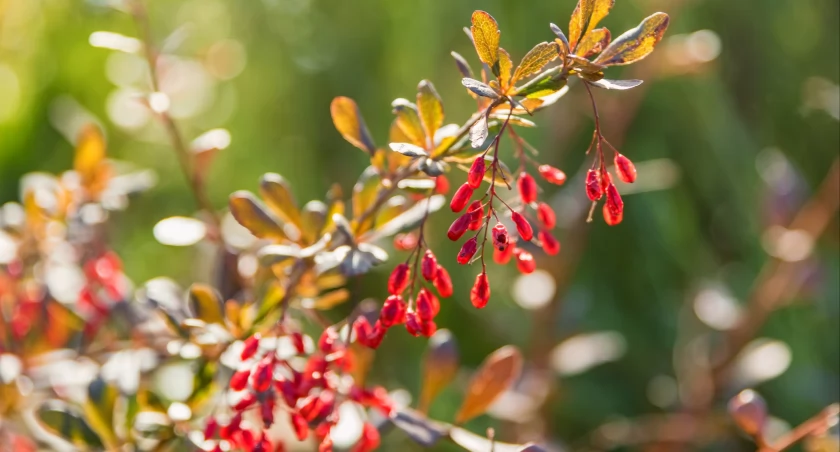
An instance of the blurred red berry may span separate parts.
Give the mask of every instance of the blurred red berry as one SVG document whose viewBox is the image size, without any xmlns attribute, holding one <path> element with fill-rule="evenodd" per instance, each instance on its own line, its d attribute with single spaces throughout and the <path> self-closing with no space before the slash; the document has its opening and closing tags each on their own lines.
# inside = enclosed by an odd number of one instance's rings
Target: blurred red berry
<svg viewBox="0 0 840 452">
<path fill-rule="evenodd" d="M 622 154 L 617 154 L 614 158 L 614 163 L 619 179 L 626 183 L 632 183 L 636 180 L 637 172 L 635 166 L 632 161 Z"/>
<path fill-rule="evenodd" d="M 477 250 L 477 240 L 475 236 L 465 242 L 459 252 L 457 258 L 458 263 L 463 265 L 468 263 L 473 257 Z"/>
<path fill-rule="evenodd" d="M 605 171 L 601 171 L 600 174 L 600 186 L 602 193 L 606 193 L 609 185 L 612 185 L 612 177 L 609 172 Z"/>
<path fill-rule="evenodd" d="M 289 335 L 297 353 L 302 355 L 305 351 L 305 348 L 303 336 L 300 332 L 294 332 Z"/>
<path fill-rule="evenodd" d="M 291 422 L 296 436 L 299 441 L 304 441 L 307 437 L 309 432 L 309 428 L 308 424 L 306 420 L 302 415 L 298 413 L 293 412 L 290 414 L 291 418 Z"/>
<path fill-rule="evenodd" d="M 242 411 L 251 406 L 256 400 L 256 395 L 251 392 L 246 392 L 240 400 L 233 406 L 234 410 L 238 411 Z"/>
<path fill-rule="evenodd" d="M 426 250 L 421 263 L 421 272 L 424 279 L 429 282 L 433 281 L 437 273 L 437 268 L 438 266 L 436 258 L 431 250 Z"/>
<path fill-rule="evenodd" d="M 451 225 L 447 233 L 448 238 L 453 241 L 457 241 L 465 233 L 468 228 L 470 224 L 471 216 L 467 213 L 457 218 Z"/>
<path fill-rule="evenodd" d="M 351 452 L 371 452 L 375 450 L 379 447 L 381 441 L 379 432 L 375 426 L 368 422 L 365 422 L 363 426 L 362 436 L 353 448 Z"/>
<path fill-rule="evenodd" d="M 498 264 L 503 265 L 508 263 L 513 255 L 514 246 L 510 245 L 503 250 L 499 250 L 498 248 L 494 249 L 493 260 Z"/>
<path fill-rule="evenodd" d="M 556 224 L 556 216 L 554 211 L 548 204 L 540 202 L 536 210 L 537 216 L 538 221 L 542 224 L 543 228 L 548 229 L 553 229 Z"/>
<path fill-rule="evenodd" d="M 266 357 L 258 364 L 252 376 L 251 381 L 254 388 L 257 392 L 264 392 L 270 388 L 273 377 L 273 363 L 269 357 Z"/>
<path fill-rule="evenodd" d="M 339 340 L 339 335 L 337 331 L 334 327 L 330 327 L 325 329 L 319 339 L 318 344 L 319 349 L 325 354 L 333 352 Z"/>
<path fill-rule="evenodd" d="M 589 199 L 593 201 L 596 201 L 601 198 L 602 194 L 601 183 L 599 172 L 595 170 L 590 169 L 587 173 L 586 180 L 586 192 Z"/>
<path fill-rule="evenodd" d="M 433 284 L 436 289 L 441 297 L 446 298 L 450 297 L 453 293 L 453 289 L 452 282 L 447 270 L 443 266 L 438 265 L 436 275 Z"/>
<path fill-rule="evenodd" d="M 521 200 L 525 204 L 529 204 L 537 200 L 538 188 L 536 182 L 532 176 L 526 172 L 522 172 L 517 181 L 517 185 Z"/>
<path fill-rule="evenodd" d="M 450 203 L 450 207 L 453 212 L 458 212 L 462 211 L 469 201 L 473 194 L 473 189 L 466 183 L 459 187 L 453 196 Z"/>
<path fill-rule="evenodd" d="M 410 269 L 408 265 L 403 263 L 396 266 L 389 277 L 388 286 L 388 293 L 395 295 L 400 295 L 407 287 L 409 283 Z"/>
<path fill-rule="evenodd" d="M 246 388 L 248 380 L 250 376 L 250 369 L 244 369 L 234 373 L 230 380 L 230 388 L 235 391 L 240 391 Z"/>
<path fill-rule="evenodd" d="M 516 264 L 517 268 L 521 273 L 525 274 L 529 274 L 533 272 L 536 268 L 536 263 L 531 253 L 527 251 L 520 249 L 516 249 L 514 253 L 516 260 Z"/>
<path fill-rule="evenodd" d="M 605 222 L 610 226 L 614 226 L 622 222 L 623 218 L 623 212 L 619 212 L 618 215 L 614 215 L 610 208 L 605 203 L 602 210 L 602 211 Z"/>
<path fill-rule="evenodd" d="M 543 230 L 539 232 L 538 237 L 546 254 L 551 255 L 555 255 L 559 253 L 561 245 L 559 241 L 548 231 Z"/>
<path fill-rule="evenodd" d="M 566 176 L 564 172 L 556 168 L 546 164 L 538 166 L 538 171 L 540 174 L 547 182 L 558 185 L 563 185 L 566 180 Z"/>
<path fill-rule="evenodd" d="M 432 320 L 439 311 L 439 303 L 434 295 L 425 288 L 421 288 L 418 294 L 415 302 L 416 304 L 416 314 L 423 320 Z"/>
<path fill-rule="evenodd" d="M 249 359 L 254 356 L 259 346 L 259 342 L 261 337 L 259 333 L 253 335 L 244 341 L 244 346 L 242 351 L 240 355 L 241 360 L 244 361 Z"/>
<path fill-rule="evenodd" d="M 445 175 L 435 177 L 435 192 L 438 194 L 444 195 L 448 193 L 450 188 L 449 182 Z"/>
<path fill-rule="evenodd" d="M 396 250 L 403 251 L 407 251 L 416 248 L 418 241 L 418 234 L 411 232 L 410 233 L 396 234 L 394 241 L 394 246 Z"/>
<path fill-rule="evenodd" d="M 404 323 L 407 307 L 402 297 L 395 295 L 391 295 L 386 299 L 380 312 L 380 320 L 385 328 Z"/>
<path fill-rule="evenodd" d="M 517 212 L 512 212 L 511 218 L 515 225 L 518 233 L 522 239 L 526 241 L 530 241 L 533 237 L 533 230 L 529 222 L 524 216 Z"/>
<path fill-rule="evenodd" d="M 436 331 L 436 324 L 431 320 L 424 320 L 415 312 L 409 312 L 406 316 L 406 328 L 409 333 L 416 337 L 422 336 L 429 337 Z"/>
<path fill-rule="evenodd" d="M 607 187 L 606 195 L 607 195 L 606 203 L 605 204 L 613 217 L 617 217 L 622 215 L 623 211 L 624 204 L 622 199 L 615 185 L 611 184 Z"/>
<path fill-rule="evenodd" d="M 490 288 L 488 279 L 486 273 L 484 272 L 478 274 L 470 293 L 470 299 L 473 306 L 479 309 L 484 308 L 488 303 L 490 295 Z"/>
<path fill-rule="evenodd" d="M 469 170 L 467 179 L 467 183 L 473 190 L 479 187 L 484 176 L 486 169 L 485 160 L 482 156 L 478 156 L 474 161 Z"/>
<path fill-rule="evenodd" d="M 467 210 L 467 213 L 470 217 L 470 222 L 467 229 L 474 231 L 479 230 L 483 222 L 483 218 L 484 214 L 483 206 L 480 201 L 473 201 Z"/>
</svg>

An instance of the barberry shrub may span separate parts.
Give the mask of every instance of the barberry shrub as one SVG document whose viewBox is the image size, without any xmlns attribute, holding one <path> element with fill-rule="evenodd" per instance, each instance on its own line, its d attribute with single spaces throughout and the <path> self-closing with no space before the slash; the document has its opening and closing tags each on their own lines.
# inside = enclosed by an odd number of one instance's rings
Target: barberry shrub
<svg viewBox="0 0 840 452">
<path fill-rule="evenodd" d="M 424 447 L 446 438 L 468 450 L 539 450 L 539 446 L 505 444 L 459 427 L 482 413 L 517 379 L 524 361 L 517 349 L 508 345 L 491 354 L 468 382 L 462 406 L 451 423 L 428 419 L 423 413 L 459 370 L 457 346 L 451 333 L 435 321 L 446 300 L 467 301 L 480 310 L 491 303 L 495 282 L 488 277 L 486 252 L 498 266 L 513 261 L 522 274 L 535 271 L 535 257 L 523 244 L 531 242 L 551 256 L 562 251 L 554 232 L 558 213 L 540 199 L 543 190 L 566 183 L 565 172 L 540 161 L 536 150 L 515 129 L 536 127 L 530 118 L 560 100 L 574 83 L 582 87 L 591 98 L 596 127 L 589 150 L 593 160 L 582 187 L 594 207 L 603 199 L 603 218 L 610 226 L 622 222 L 624 204 L 610 171 L 625 184 L 636 181 L 635 166 L 603 137 L 592 88 L 627 90 L 642 81 L 605 79 L 609 66 L 632 64 L 649 55 L 668 27 L 668 15 L 658 12 L 613 40 L 607 28 L 595 28 L 613 6 L 613 0 L 579 0 L 566 31 L 551 23 L 552 40 L 538 43 L 517 64 L 500 45 L 501 33 L 495 19 L 485 11 L 474 11 L 467 33 L 477 52 L 477 65 L 452 52 L 465 91 L 477 109 L 462 125 L 447 123 L 442 99 L 430 80 L 421 81 L 411 99 L 395 99 L 390 106 L 394 116 L 386 146 L 376 145 L 354 100 L 337 96 L 329 108 L 337 131 L 371 161 L 346 198 L 340 186 L 331 187 L 325 199 L 299 204 L 283 176 L 271 172 L 261 177 L 258 195 L 242 190 L 229 196 L 229 213 L 253 238 L 245 248 L 232 245 L 224 224 L 203 193 L 208 156 L 224 145 L 211 130 L 188 146 L 181 144 L 176 125 L 156 99 L 155 50 L 145 41 L 152 77 L 148 106 L 173 134 L 180 162 L 204 215 L 203 219 L 169 218 L 155 228 L 164 237 L 167 229 L 192 231 L 221 250 L 225 286 L 191 285 L 184 302 L 173 282 L 156 279 L 135 292 L 103 233 L 110 212 L 150 184 L 144 173 L 125 173 L 107 157 L 103 132 L 91 125 L 78 139 L 74 169 L 59 176 L 34 175 L 25 182 L 22 202 L 3 207 L 3 235 L 14 242 L 14 257 L 0 261 L 0 349 L 3 365 L 0 383 L 0 417 L 35 409 L 40 427 L 83 449 L 284 451 L 288 437 L 276 432 L 288 429 L 298 441 L 313 440 L 319 451 L 334 450 L 333 430 L 349 404 L 364 421 L 351 450 L 368 451 L 378 448 L 382 429 L 392 424 Z M 366 384 L 365 376 L 374 352 L 395 328 L 430 339 L 423 363 L 423 385 L 416 410 L 394 401 L 385 387 Z M 380 303 L 365 301 L 335 324 L 320 313 L 351 298 L 346 282 L 394 261 Z M 428 216 L 445 207 L 458 214 L 446 233 L 449 240 L 463 243 L 456 256 L 437 254 L 425 235 Z M 151 380 L 182 375 L 172 370 L 187 367 L 193 380 L 178 398 L 157 392 Z M 457 287 L 446 268 L 454 263 L 476 267 L 472 287 Z M 58 297 L 60 281 L 69 272 L 79 276 L 73 297 Z M 65 372 L 70 366 L 91 376 L 82 386 Z M 397 256 L 389 256 L 382 243 L 391 236 Z M 501 145 L 507 139 L 513 146 L 507 163 Z M 141 10 L 132 12 L 140 21 L 146 18 Z"/>
</svg>

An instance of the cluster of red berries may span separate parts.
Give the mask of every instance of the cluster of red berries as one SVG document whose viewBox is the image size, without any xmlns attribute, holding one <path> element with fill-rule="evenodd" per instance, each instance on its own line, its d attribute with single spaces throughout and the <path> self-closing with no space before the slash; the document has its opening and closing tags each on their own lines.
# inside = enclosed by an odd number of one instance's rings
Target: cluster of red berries
<svg viewBox="0 0 840 452">
<path fill-rule="evenodd" d="M 107 318 L 113 305 L 118 302 L 124 300 L 128 289 L 125 278 L 122 272 L 122 262 L 118 255 L 112 252 L 106 252 L 85 262 L 83 266 L 86 282 L 79 294 L 77 307 L 86 316 L 85 333 L 87 337 L 92 337 Z"/>
<path fill-rule="evenodd" d="M 222 425 L 212 416 L 207 422 L 204 433 L 205 439 L 218 438 L 214 451 L 228 450 L 263 451 L 285 451 L 283 443 L 272 444 L 266 432 L 273 424 L 278 403 L 285 407 L 297 438 L 302 441 L 308 437 L 311 429 L 319 443 L 319 452 L 333 451 L 333 445 L 329 433 L 339 420 L 338 405 L 346 400 L 377 409 L 388 417 L 394 408 L 384 387 L 365 389 L 352 384 L 347 388 L 347 373 L 352 367 L 352 356 L 336 330 L 331 326 L 325 330 L 318 341 L 318 350 L 309 356 L 302 370 L 296 369 L 288 360 L 280 359 L 274 349 L 259 353 L 261 336 L 257 334 L 246 339 L 240 357 L 243 367 L 235 372 L 230 380 L 230 388 L 240 396 L 231 407 L 234 413 L 231 419 Z M 354 452 L 367 452 L 377 449 L 380 441 L 378 429 L 366 422 L 361 437 L 352 450 Z M 304 338 L 299 332 L 288 335 L 298 356 L 305 354 Z M 248 424 L 242 417 L 249 410 L 257 410 L 262 421 L 262 426 Z M 221 441 L 226 441 L 228 449 L 222 448 Z"/>
<path fill-rule="evenodd" d="M 612 177 L 603 164 L 603 159 L 601 159 L 601 165 L 596 169 L 591 169 L 587 172 L 586 181 L 586 192 L 588 197 L 591 201 L 596 202 L 605 196 L 606 198 L 602 211 L 605 222 L 609 225 L 617 225 L 622 221 L 624 203 L 615 185 L 613 184 Z M 620 180 L 626 183 L 633 183 L 636 179 L 636 170 L 632 161 L 620 153 L 616 152 L 614 159 L 615 170 L 617 175 Z"/>
</svg>

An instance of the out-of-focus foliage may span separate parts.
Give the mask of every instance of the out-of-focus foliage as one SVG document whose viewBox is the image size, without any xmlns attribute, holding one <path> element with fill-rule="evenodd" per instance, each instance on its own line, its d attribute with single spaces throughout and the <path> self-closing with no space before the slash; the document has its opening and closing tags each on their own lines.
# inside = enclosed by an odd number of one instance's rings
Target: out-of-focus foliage
<svg viewBox="0 0 840 452">
<path fill-rule="evenodd" d="M 581 187 L 543 194 L 558 211 L 564 251 L 557 257 L 538 256 L 541 270 L 522 277 L 510 267 L 489 269 L 493 280 L 511 282 L 494 288 L 494 302 L 477 313 L 465 295 L 475 272 L 452 265 L 456 293 L 436 321 L 458 337 L 460 363 L 476 369 L 488 354 L 508 343 L 521 348 L 526 364 L 517 385 L 466 427 L 476 433 L 494 425 L 500 438 L 547 435 L 566 446 L 595 444 L 603 448 L 630 440 L 622 434 L 641 416 L 668 412 L 693 399 L 686 374 L 704 353 L 711 333 L 731 330 L 738 322 L 764 262 L 771 256 L 792 262 L 807 261 L 803 287 L 790 305 L 773 314 L 734 366 L 736 374 L 715 403 L 717 409 L 744 387 L 754 387 L 768 400 L 776 430 L 800 423 L 838 399 L 840 299 L 837 218 L 833 216 L 823 238 L 800 237 L 783 228 L 822 180 L 840 148 L 840 7 L 835 0 L 764 1 L 683 0 L 668 2 L 624 0 L 598 25 L 617 30 L 633 29 L 648 12 L 664 8 L 671 16 L 670 28 L 654 55 L 632 68 L 611 68 L 613 78 L 647 80 L 629 93 L 595 90 L 606 136 L 636 161 L 640 176 L 620 227 L 580 226 L 588 208 Z M 220 210 L 237 189 L 259 192 L 262 201 L 242 194 L 235 203 L 272 238 L 289 234 L 256 213 L 254 205 L 296 226 L 301 247 L 313 245 L 304 200 L 319 199 L 336 183 L 351 188 L 369 161 L 349 148 L 342 136 L 368 152 L 376 149 L 372 137 L 388 137 L 391 98 L 414 98 L 418 79 L 431 79 L 447 103 L 446 118 L 466 119 L 473 110 L 449 53 L 452 49 L 474 61 L 473 47 L 462 31 L 474 9 L 492 10 L 510 54 L 525 55 L 534 43 L 554 39 L 544 22 L 565 26 L 574 0 L 545 2 L 403 1 L 354 2 L 307 0 L 181 0 L 150 2 L 150 21 L 157 45 L 174 55 L 164 66 L 160 90 L 168 96 L 148 102 L 172 102 L 171 114 L 189 138 L 219 126 L 226 130 L 193 143 L 192 152 L 208 160 L 203 169 L 211 203 Z M 184 286 L 212 278 L 213 247 L 168 247 L 166 237 L 205 237 L 204 224 L 187 217 L 196 210 L 161 123 L 135 98 L 146 71 L 137 29 L 128 16 L 105 11 L 102 1 L 57 0 L 49 2 L 0 0 L 0 203 L 24 199 L 31 185 L 19 181 L 26 172 L 78 170 L 82 185 L 108 213 L 111 246 L 122 258 L 109 303 L 120 294 L 123 273 L 139 284 L 165 274 Z M 143 386 L 117 395 L 99 379 L 84 390 L 100 396 L 82 410 L 51 402 L 41 407 L 43 423 L 82 444 L 173 431 L 183 410 L 201 410 L 208 366 L 187 346 L 163 378 L 190 379 L 188 386 L 163 395 Z M 585 91 L 579 90 L 542 116 L 539 128 L 519 132 L 541 151 L 540 158 L 574 173 L 592 136 Z M 166 321 L 177 326 L 188 311 L 207 324 L 182 333 L 184 338 L 200 335 L 211 355 L 219 313 L 243 336 L 264 311 L 249 319 L 203 286 L 193 286 L 189 300 L 169 280 L 152 283 L 155 303 L 178 300 Z M 420 398 L 423 344 L 393 333 L 378 351 L 367 380 L 390 387 L 400 384 Z M 84 344 L 84 323 L 52 299 L 38 322 L 64 325 L 45 336 L 21 339 L 32 350 Z M 427 409 L 432 418 L 455 420 L 471 373 L 460 372 Z M 148 173 L 135 173 L 100 156 L 100 139 L 107 139 L 107 156 L 155 171 L 158 183 L 122 211 L 128 193 L 151 186 Z M 374 271 L 352 286 L 354 302 L 382 294 L 388 271 Z M 12 363 L 8 357 L 0 370 L 0 415 L 20 402 L 5 385 L 15 366 L 36 367 L 45 363 Z M 724 419 L 728 434 L 710 434 L 706 450 L 751 450 Z M 58 252 L 56 266 L 39 270 L 85 276 L 63 259 L 61 243 L 46 251 Z M 127 359 L 144 376 L 155 353 L 143 348 Z M 113 427 L 126 417 L 139 417 L 140 431 L 103 427 L 117 406 L 121 417 L 108 420 Z M 67 181 L 41 179 L 35 184 L 60 200 Z M 402 434 L 383 435 L 383 450 L 400 450 L 410 444 Z M 4 227 L 17 217 L 41 223 L 43 214 L 3 210 Z M 430 220 L 436 241 L 454 217 L 446 212 Z M 331 100 L 342 94 L 357 101 L 331 104 L 344 118 L 337 131 L 330 118 Z M 339 289 L 313 303 L 329 307 L 349 297 Z M 455 442 L 484 441 L 463 429 L 447 433 Z M 0 231 L 0 264 L 16 236 Z M 344 281 L 311 279 L 306 280 L 311 289 L 340 286 Z M 340 195 L 332 191 L 323 205 L 338 212 Z M 104 126 L 79 137 L 79 125 L 92 121 Z M 279 303 L 283 287 L 268 286 L 266 298 Z M 371 176 L 360 182 L 358 198 L 379 181 Z M 284 250 L 274 248 L 258 258 L 282 260 Z M 27 225 L 26 233 L 55 236 L 55 231 Z M 444 243 L 440 255 L 454 256 L 458 248 Z M 266 172 L 280 172 L 285 180 L 259 178 Z M 295 188 L 293 199 L 278 189 L 287 183 Z M 231 219 L 222 219 L 222 233 L 234 227 Z M 93 210 L 79 220 L 102 218 Z M 347 315 L 355 302 L 336 308 Z M 68 367 L 74 372 L 90 372 L 89 367 Z M 117 322 L 135 322 L 131 312 Z"/>
</svg>

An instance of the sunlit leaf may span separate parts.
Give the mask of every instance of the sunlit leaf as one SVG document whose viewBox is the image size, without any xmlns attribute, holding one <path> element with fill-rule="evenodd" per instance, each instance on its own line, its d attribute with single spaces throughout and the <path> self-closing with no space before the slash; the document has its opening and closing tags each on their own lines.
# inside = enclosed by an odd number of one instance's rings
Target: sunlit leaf
<svg viewBox="0 0 840 452">
<path fill-rule="evenodd" d="M 576 55 L 569 55 L 568 57 L 574 67 L 581 73 L 587 75 L 599 75 L 602 79 L 605 66 L 592 62 L 584 58 L 580 57 Z"/>
<path fill-rule="evenodd" d="M 350 296 L 349 290 L 343 288 L 329 292 L 322 295 L 315 300 L 312 306 L 313 308 L 321 310 L 328 310 L 348 300 Z"/>
<path fill-rule="evenodd" d="M 174 216 L 159 221 L 153 228 L 153 235 L 158 242 L 165 245 L 176 246 L 188 246 L 197 243 L 205 237 L 206 233 L 206 225 L 198 219 L 178 216 Z"/>
<path fill-rule="evenodd" d="M 430 338 L 423 363 L 422 387 L 419 404 L 419 410 L 424 413 L 428 411 L 429 407 L 434 399 L 446 385 L 453 380 L 459 368 L 459 355 L 457 343 L 450 330 L 440 329 Z"/>
<path fill-rule="evenodd" d="M 482 115 L 469 130 L 470 143 L 473 148 L 478 148 L 485 142 L 487 138 L 489 133 L 487 119 L 487 115 Z"/>
<path fill-rule="evenodd" d="M 224 324 L 223 301 L 220 294 L 213 288 L 205 284 L 195 283 L 189 288 L 189 298 L 191 310 L 194 316 L 208 324 L 215 323 Z"/>
<path fill-rule="evenodd" d="M 478 10 L 472 14 L 472 25 L 470 29 L 476 50 L 480 60 L 492 68 L 498 63 L 498 53 L 500 38 L 500 31 L 494 18 L 486 12 Z M 498 72 L 498 69 L 493 70 Z"/>
<path fill-rule="evenodd" d="M 445 203 L 445 197 L 442 195 L 436 195 L 422 200 L 406 210 L 402 213 L 386 223 L 380 226 L 371 234 L 365 236 L 365 241 L 374 241 L 380 238 L 391 236 L 399 232 L 417 227 L 427 213 L 433 213 L 440 209 Z"/>
<path fill-rule="evenodd" d="M 524 127 L 532 128 L 536 127 L 536 123 L 527 119 L 517 116 L 511 116 L 509 119 L 509 124 Z M 505 115 L 492 114 L 490 117 L 492 119 L 503 121 L 507 120 L 507 116 Z"/>
<path fill-rule="evenodd" d="M 421 146 L 425 146 L 425 133 L 417 110 L 417 106 L 404 99 L 397 99 L 392 102 L 393 113 L 397 116 L 396 120 L 396 124 L 399 129 L 409 140 L 408 141 L 416 145 Z"/>
<path fill-rule="evenodd" d="M 64 403 L 56 400 L 48 400 L 38 408 L 37 413 L 38 422 L 49 432 L 66 440 L 83 449 L 94 448 L 103 449 L 103 444 L 101 439 L 85 421 L 80 414 Z"/>
<path fill-rule="evenodd" d="M 540 79 L 537 83 L 529 84 L 525 87 L 517 92 L 518 95 L 534 98 L 542 97 L 556 92 L 566 86 L 567 80 L 563 74 L 553 74 L 553 75 Z"/>
<path fill-rule="evenodd" d="M 511 85 L 511 76 L 513 69 L 513 65 L 512 60 L 507 51 L 500 47 L 498 53 L 499 58 L 498 65 L 499 69 L 499 73 L 498 75 L 500 84 L 502 89 L 505 90 Z"/>
<path fill-rule="evenodd" d="M 95 124 L 88 124 L 80 131 L 76 147 L 74 159 L 74 170 L 78 172 L 82 180 L 82 184 L 90 190 L 97 191 L 102 189 L 104 184 L 102 180 L 104 176 L 103 171 L 107 171 L 103 166 L 106 156 L 106 146 L 104 137 L 100 129 Z"/>
<path fill-rule="evenodd" d="M 617 37 L 593 62 L 605 66 L 629 64 L 644 58 L 653 51 L 655 46 L 662 38 L 669 24 L 669 15 L 659 12 L 646 18 L 636 27 Z"/>
<path fill-rule="evenodd" d="M 470 381 L 465 398 L 456 416 L 456 423 L 461 424 L 484 413 L 487 409 L 519 376 L 522 366 L 523 359 L 519 350 L 512 346 L 506 346 L 497 350 L 487 357 Z"/>
<path fill-rule="evenodd" d="M 418 146 L 408 143 L 389 143 L 389 146 L 392 150 L 401 154 L 412 158 L 428 156 L 427 152 L 422 148 Z"/>
<path fill-rule="evenodd" d="M 284 240 L 287 238 L 285 233 L 281 224 L 271 216 L 251 192 L 244 191 L 236 191 L 230 195 L 229 202 L 229 206 L 231 213 L 238 223 L 247 229 L 256 237 L 261 238 L 280 240 Z"/>
<path fill-rule="evenodd" d="M 621 90 L 626 90 L 631 89 L 638 86 L 644 82 L 641 80 L 634 79 L 628 80 L 618 80 L 602 79 L 597 81 L 591 82 L 592 85 L 602 88 L 606 89 Z"/>
<path fill-rule="evenodd" d="M 547 64 L 558 57 L 558 47 L 556 42 L 541 42 L 534 47 L 525 55 L 514 73 L 512 82 L 516 83 L 517 81 L 538 73 Z"/>
<path fill-rule="evenodd" d="M 376 225 L 383 225 L 405 211 L 407 207 L 407 201 L 405 197 L 397 195 L 390 198 L 379 210 L 376 216 Z M 430 189 L 434 188 L 434 180 L 426 178 L 420 179 L 406 179 L 401 181 L 397 186 L 401 189 L 407 188 L 411 191 L 425 193 Z M 425 189 L 421 191 L 412 189 L 418 185 L 422 187 L 425 186 Z"/>
<path fill-rule="evenodd" d="M 469 78 L 462 78 L 462 84 L 471 91 L 476 94 L 480 96 L 495 99 L 499 97 L 498 93 L 494 89 L 487 85 L 477 80 Z"/>
<path fill-rule="evenodd" d="M 459 71 L 463 77 L 474 78 L 472 69 L 469 64 L 461 55 L 456 52 L 452 51 L 450 55 L 454 58 Z"/>
<path fill-rule="evenodd" d="M 572 52 L 576 52 L 578 43 L 588 33 L 595 28 L 602 19 L 607 16 L 610 10 L 614 4 L 614 0 L 579 0 L 577 5 L 571 16 L 569 27 L 569 38 L 570 48 Z"/>
<path fill-rule="evenodd" d="M 265 173 L 260 180 L 259 192 L 267 206 L 282 220 L 293 224 L 299 228 L 301 227 L 300 213 L 295 200 L 288 183 L 281 175 L 274 173 Z"/>
<path fill-rule="evenodd" d="M 88 397 L 83 406 L 83 410 L 86 420 L 90 426 L 99 436 L 106 445 L 115 445 L 117 441 L 114 429 L 114 410 L 117 398 L 119 394 L 117 388 L 106 383 L 102 378 L 98 377 L 91 382 L 88 387 Z"/>
<path fill-rule="evenodd" d="M 393 424 L 418 444 L 425 447 L 433 447 L 446 433 L 446 429 L 445 425 L 429 419 L 415 411 L 406 408 L 395 412 L 390 419 Z"/>
<path fill-rule="evenodd" d="M 579 42 L 576 51 L 576 55 L 586 58 L 599 53 L 609 45 L 611 37 L 609 30 L 605 28 L 599 28 L 591 31 Z"/>
<path fill-rule="evenodd" d="M 328 207 L 324 202 L 317 200 L 312 200 L 305 204 L 301 212 L 301 232 L 305 239 L 306 243 L 311 243 L 317 240 L 320 234 L 326 221 L 326 216 L 328 211 Z"/>
<path fill-rule="evenodd" d="M 427 141 L 434 137 L 435 131 L 443 125 L 444 121 L 444 114 L 443 105 L 440 97 L 431 82 L 427 80 L 423 80 L 418 84 L 417 105 L 421 123 L 425 132 Z"/>
<path fill-rule="evenodd" d="M 341 135 L 349 142 L 353 145 L 371 154 L 375 152 L 376 148 L 355 101 L 349 98 L 340 96 L 333 99 L 330 109 L 334 125 Z"/>
<path fill-rule="evenodd" d="M 374 167 L 367 167 L 362 173 L 353 188 L 352 202 L 353 214 L 353 218 L 359 218 L 365 211 L 371 207 L 376 199 L 379 187 L 381 183 L 381 179 Z M 371 228 L 373 223 L 372 217 L 362 224 L 356 225 L 356 232 L 361 233 Z"/>
<path fill-rule="evenodd" d="M 452 441 L 462 447 L 466 450 L 472 452 L 484 452 L 488 451 L 499 452 L 519 452 L 526 446 L 519 444 L 513 444 L 496 441 L 491 441 L 487 438 L 458 427 L 452 427 L 449 432 L 449 436 Z"/>
</svg>

